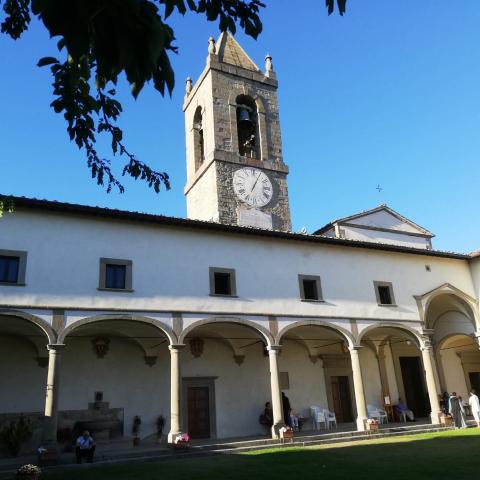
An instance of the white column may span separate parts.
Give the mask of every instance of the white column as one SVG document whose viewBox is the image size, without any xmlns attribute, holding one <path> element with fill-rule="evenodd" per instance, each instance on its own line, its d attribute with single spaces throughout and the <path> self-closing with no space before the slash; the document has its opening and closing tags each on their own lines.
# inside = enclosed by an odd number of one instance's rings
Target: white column
<svg viewBox="0 0 480 480">
<path fill-rule="evenodd" d="M 49 354 L 48 370 L 46 392 L 45 409 L 46 427 L 44 433 L 45 437 L 44 439 L 47 444 L 56 444 L 56 440 L 58 419 L 58 392 L 59 386 L 60 364 L 62 350 L 66 346 L 63 344 L 51 344 L 47 346 Z"/>
<path fill-rule="evenodd" d="M 359 347 L 354 347 L 350 349 L 351 361 L 354 387 L 357 416 L 356 422 L 358 431 L 365 431 L 365 423 L 368 417 L 367 412 L 364 390 L 359 353 Z"/>
<path fill-rule="evenodd" d="M 272 433 L 272 438 L 279 438 L 279 430 L 284 424 L 282 403 L 280 385 L 278 363 L 278 355 L 281 349 L 281 346 L 271 346 L 267 348 L 269 355 L 270 377 L 273 418 Z"/>
<path fill-rule="evenodd" d="M 180 403 L 181 392 L 180 352 L 186 345 L 169 345 L 171 364 L 170 389 L 170 431 L 168 435 L 168 442 L 173 443 L 175 436 L 181 432 L 181 401 Z"/>
<path fill-rule="evenodd" d="M 432 424 L 439 424 L 439 415 L 441 411 L 436 386 L 433 366 L 431 354 L 432 349 L 431 344 L 426 342 L 424 346 L 421 348 L 426 380 L 428 393 L 431 409 L 431 418 Z"/>
</svg>

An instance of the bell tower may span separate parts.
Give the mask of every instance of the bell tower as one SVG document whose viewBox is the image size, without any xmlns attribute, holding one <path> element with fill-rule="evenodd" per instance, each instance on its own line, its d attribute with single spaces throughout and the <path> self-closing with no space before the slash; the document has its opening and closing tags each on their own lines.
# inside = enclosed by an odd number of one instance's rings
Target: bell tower
<svg viewBox="0 0 480 480">
<path fill-rule="evenodd" d="M 210 37 L 206 67 L 195 84 L 188 78 L 183 109 L 185 113 L 186 130 L 187 182 L 185 189 L 188 218 L 206 220 L 229 224 L 285 231 L 291 231 L 291 224 L 287 185 L 288 168 L 283 161 L 278 106 L 277 88 L 278 84 L 269 54 L 265 61 L 265 72 L 260 71 L 230 33 L 223 32 L 216 43 Z"/>
</svg>

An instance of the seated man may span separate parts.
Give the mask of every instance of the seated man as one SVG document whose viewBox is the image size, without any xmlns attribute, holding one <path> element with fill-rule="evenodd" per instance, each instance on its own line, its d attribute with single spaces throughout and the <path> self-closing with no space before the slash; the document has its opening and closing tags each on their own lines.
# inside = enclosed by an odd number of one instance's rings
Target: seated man
<svg viewBox="0 0 480 480">
<path fill-rule="evenodd" d="M 85 430 L 82 435 L 77 438 L 76 443 L 76 459 L 78 464 L 80 464 L 82 457 L 86 457 L 88 463 L 92 463 L 95 450 L 95 443 L 93 439 L 90 435 L 89 431 Z"/>
<path fill-rule="evenodd" d="M 401 416 L 405 415 L 406 419 L 410 421 L 415 421 L 415 417 L 413 411 L 409 409 L 408 409 L 407 405 L 399 398 L 397 405 L 395 407 L 400 415 Z"/>
</svg>

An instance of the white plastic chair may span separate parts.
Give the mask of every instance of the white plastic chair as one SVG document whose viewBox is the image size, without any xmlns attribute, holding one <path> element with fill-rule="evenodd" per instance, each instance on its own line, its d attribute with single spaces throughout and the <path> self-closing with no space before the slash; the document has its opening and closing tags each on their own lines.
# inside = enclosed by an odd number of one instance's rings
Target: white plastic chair
<svg viewBox="0 0 480 480">
<path fill-rule="evenodd" d="M 335 413 L 330 411 L 324 408 L 323 413 L 326 420 L 326 424 L 328 429 L 330 429 L 331 425 L 334 424 L 336 429 L 338 427 Z"/>
<path fill-rule="evenodd" d="M 320 427 L 320 424 L 323 423 L 325 428 L 329 428 L 327 426 L 327 421 L 323 412 L 321 408 L 317 406 L 311 406 L 310 408 L 310 412 L 314 429 L 319 431 Z"/>
<path fill-rule="evenodd" d="M 380 424 L 387 423 L 388 423 L 388 416 L 385 410 L 382 409 L 378 407 L 370 405 L 368 405 L 367 408 L 369 418 L 372 418 L 377 420 Z"/>
</svg>

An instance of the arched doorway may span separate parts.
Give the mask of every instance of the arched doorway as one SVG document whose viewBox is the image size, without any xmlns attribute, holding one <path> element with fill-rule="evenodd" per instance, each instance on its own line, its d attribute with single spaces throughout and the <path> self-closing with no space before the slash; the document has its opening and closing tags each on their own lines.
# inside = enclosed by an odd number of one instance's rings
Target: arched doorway
<svg viewBox="0 0 480 480">
<path fill-rule="evenodd" d="M 238 437 L 270 433 L 259 421 L 259 416 L 263 411 L 266 402 L 271 400 L 271 393 L 268 358 L 264 347 L 270 340 L 254 326 L 228 320 L 223 321 L 203 321 L 189 327 L 180 339 L 186 346 L 182 354 L 181 403 L 183 430 L 188 432 L 193 439 Z"/>
<path fill-rule="evenodd" d="M 349 348 L 350 341 L 346 335 L 333 327 L 321 325 L 299 323 L 293 325 L 281 332 L 280 341 L 282 348 L 279 363 L 281 382 L 281 388 L 289 398 L 294 413 L 307 419 L 306 428 L 314 427 L 310 419 L 310 407 L 315 406 L 334 412 L 338 423 L 353 423 L 356 416 L 355 396 Z"/>
<path fill-rule="evenodd" d="M 75 436 L 83 427 L 92 431 L 97 441 L 107 441 L 124 436 L 129 437 L 133 436 L 133 426 L 135 417 L 139 417 L 141 421 L 138 436 L 145 441 L 157 439 L 157 422 L 160 416 L 165 419 L 164 434 L 169 431 L 170 405 L 170 357 L 168 349 L 169 340 L 164 331 L 147 319 L 131 320 L 110 318 L 97 320 L 87 319 L 72 327 L 60 338 L 66 346 L 63 352 L 60 377 L 58 427 L 59 435 L 67 441 Z"/>
</svg>

